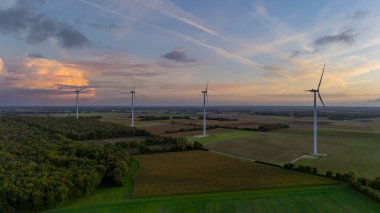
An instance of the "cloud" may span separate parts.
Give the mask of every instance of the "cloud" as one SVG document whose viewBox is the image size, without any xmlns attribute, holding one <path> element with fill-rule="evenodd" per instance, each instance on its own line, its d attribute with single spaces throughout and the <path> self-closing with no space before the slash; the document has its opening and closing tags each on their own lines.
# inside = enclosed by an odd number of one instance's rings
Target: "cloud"
<svg viewBox="0 0 380 213">
<path fill-rule="evenodd" d="M 373 99 L 367 100 L 367 102 L 372 103 L 379 103 L 380 102 L 380 98 L 377 98 Z"/>
<path fill-rule="evenodd" d="M 380 103 L 380 97 L 378 98 L 370 99 L 365 102 L 369 103 Z"/>
<path fill-rule="evenodd" d="M 289 57 L 296 57 L 300 55 L 301 53 L 302 52 L 298 50 L 294 50 L 290 53 Z"/>
<path fill-rule="evenodd" d="M 174 61 L 177 62 L 185 63 L 190 62 L 195 62 L 196 60 L 192 58 L 189 58 L 184 50 L 183 50 L 177 49 L 179 50 L 174 50 L 170 52 L 163 55 L 162 57 L 168 60 Z"/>
<path fill-rule="evenodd" d="M 356 38 L 359 34 L 354 31 L 352 28 L 341 33 L 334 35 L 329 35 L 321 37 L 317 39 L 313 42 L 315 46 L 325 46 L 330 44 L 337 43 L 348 45 L 350 45 L 354 42 Z"/>
<path fill-rule="evenodd" d="M 44 58 L 44 56 L 42 54 L 38 53 L 37 53 L 31 52 L 33 53 L 29 53 L 28 56 L 28 57 L 33 58 Z"/>
<path fill-rule="evenodd" d="M 57 39 L 62 47 L 67 49 L 74 48 L 80 48 L 89 45 L 90 41 L 84 34 L 74 28 L 70 25 L 57 21 L 45 15 L 36 12 L 36 8 L 42 5 L 45 1 L 39 0 L 35 1 L 17 0 L 14 6 L 5 10 L 0 10 L 0 32 L 7 34 L 14 34 L 18 35 L 26 31 L 26 39 L 29 44 L 35 44 L 40 43 L 50 38 L 54 38 Z"/>
<path fill-rule="evenodd" d="M 355 11 L 355 12 L 348 15 L 348 17 L 356 20 L 365 19 L 363 18 L 369 17 L 367 16 L 371 13 L 367 10 L 359 10 Z"/>
<path fill-rule="evenodd" d="M 61 84 L 68 85 L 73 85 L 77 84 L 83 86 L 88 86 L 89 82 L 86 76 L 87 72 L 86 71 L 75 66 L 76 65 L 62 63 L 58 61 L 42 58 L 28 58 L 26 59 L 15 59 L 7 61 L 7 75 L 5 81 L 1 83 L 3 83 L 10 87 L 15 88 L 42 89 L 55 89 L 57 85 Z"/>
<path fill-rule="evenodd" d="M 261 64 L 250 59 L 233 53 L 221 48 L 205 43 L 194 38 L 189 36 L 183 36 L 183 38 L 196 44 L 212 51 L 216 54 L 223 58 L 232 60 L 241 64 L 248 65 L 246 66 L 251 66 L 256 68 L 265 66 Z"/>
<path fill-rule="evenodd" d="M 102 30 L 110 30 L 114 29 L 118 27 L 118 25 L 114 23 L 106 24 L 92 23 L 88 23 L 87 25 L 95 29 Z"/>
<path fill-rule="evenodd" d="M 3 61 L 1 57 L 0 59 L 0 77 L 5 73 L 4 70 L 4 68 L 5 66 Z"/>
<path fill-rule="evenodd" d="M 140 5 L 141 6 L 154 10 L 162 14 L 172 18 L 193 27 L 204 32 L 214 36 L 219 36 L 219 34 L 213 30 L 203 24 L 192 14 L 180 8 L 170 1 L 166 0 L 135 0 L 134 2 Z"/>
</svg>

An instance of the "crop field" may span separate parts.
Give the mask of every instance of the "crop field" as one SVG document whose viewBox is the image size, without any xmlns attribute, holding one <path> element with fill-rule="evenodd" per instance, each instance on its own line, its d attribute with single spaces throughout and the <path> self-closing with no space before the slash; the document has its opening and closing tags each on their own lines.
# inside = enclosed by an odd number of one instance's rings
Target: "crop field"
<svg viewBox="0 0 380 213">
<path fill-rule="evenodd" d="M 194 193 L 220 191 L 230 191 L 246 189 L 256 189 L 282 187 L 299 186 L 328 184 L 335 183 L 328 179 L 301 173 L 291 171 L 238 159 L 223 156 L 205 151 L 186 151 L 188 152 L 167 153 L 135 156 L 140 165 L 140 170 L 135 174 L 134 197 L 139 197 L 163 195 L 185 194 Z"/>
<path fill-rule="evenodd" d="M 206 148 L 216 151 L 252 159 L 275 163 L 280 165 L 295 160 L 303 155 L 312 151 L 312 117 L 292 117 L 259 115 L 245 114 L 234 112 L 233 113 L 215 114 L 210 116 L 234 119 L 239 119 L 236 121 L 218 121 L 212 120 L 208 121 L 208 125 L 221 125 L 223 126 L 245 128 L 243 127 L 256 128 L 261 124 L 276 123 L 284 123 L 289 125 L 290 129 L 279 130 L 268 132 L 258 132 L 222 129 L 216 129 L 208 130 L 209 137 L 205 138 L 194 138 L 191 136 L 200 135 L 203 131 L 198 131 L 178 132 L 169 134 L 164 133 L 168 130 L 178 130 L 182 128 L 191 128 L 192 126 L 182 124 L 194 123 L 198 125 L 202 125 L 202 120 L 197 119 L 191 120 L 181 119 L 175 120 L 176 124 L 171 124 L 170 120 L 152 121 L 137 121 L 135 125 L 159 135 L 177 137 L 186 137 L 191 141 L 199 141 L 205 144 Z M 321 117 L 319 120 L 319 127 L 318 131 L 319 139 L 318 148 L 321 153 L 327 154 L 327 156 L 316 160 L 304 159 L 297 162 L 299 164 L 305 164 L 317 167 L 322 174 L 329 169 L 334 172 L 347 172 L 354 169 L 360 176 L 370 177 L 373 178 L 380 175 L 380 155 L 377 154 L 380 149 L 380 118 L 367 119 L 345 120 L 331 120 Z M 116 117 L 113 113 L 111 116 L 102 118 L 103 120 L 130 125 L 130 120 L 127 116 Z M 198 117 L 193 115 L 193 119 Z"/>
<path fill-rule="evenodd" d="M 132 169 L 126 180 L 126 186 L 119 188 L 114 187 L 102 188 L 87 196 L 65 204 L 56 209 L 47 212 L 193 212 L 278 212 L 324 212 L 378 212 L 380 204 L 375 202 L 353 190 L 346 185 L 336 183 L 328 179 L 295 172 L 242 160 L 226 157 L 204 151 L 190 151 L 186 152 L 167 153 L 137 156 L 138 164 L 133 160 Z M 239 190 L 240 189 L 252 189 L 250 190 Z"/>
<path fill-rule="evenodd" d="M 378 155 L 380 148 L 380 142 L 379 144 L 380 135 L 372 132 L 325 129 L 321 129 L 319 132 L 318 148 L 320 153 L 324 153 L 328 156 L 313 160 L 301 160 L 297 164 L 305 164 L 317 167 L 323 173 L 328 170 L 346 173 L 351 170 L 355 170 L 359 175 L 373 178 L 380 175 L 380 155 Z M 214 143 L 206 144 L 206 148 L 225 153 L 262 161 L 274 163 L 281 165 L 285 163 L 290 162 L 306 153 L 312 152 L 312 133 L 311 129 L 299 128 L 291 128 L 284 130 L 279 130 L 265 133 L 257 132 L 252 136 L 238 139 L 224 140 Z"/>
<path fill-rule="evenodd" d="M 115 200 L 111 203 L 97 202 L 53 210 L 48 212 L 60 212 L 64 213 L 81 212 L 133 212 L 131 213 L 149 212 L 227 212 L 309 212 L 378 212 L 380 208 L 380 204 L 367 198 L 344 185 L 326 185 L 322 186 L 312 186 L 288 188 L 269 189 L 261 190 L 212 193 L 206 193 L 187 195 L 165 196 L 131 199 Z"/>
<path fill-rule="evenodd" d="M 220 131 L 212 130 L 208 131 L 209 135 L 210 136 L 201 138 L 191 137 L 187 138 L 191 141 L 196 141 L 200 142 L 204 144 L 216 142 L 226 141 L 239 139 L 248 137 L 253 136 L 257 134 L 257 132 L 251 131 L 236 130 L 226 129 L 217 129 Z"/>
</svg>

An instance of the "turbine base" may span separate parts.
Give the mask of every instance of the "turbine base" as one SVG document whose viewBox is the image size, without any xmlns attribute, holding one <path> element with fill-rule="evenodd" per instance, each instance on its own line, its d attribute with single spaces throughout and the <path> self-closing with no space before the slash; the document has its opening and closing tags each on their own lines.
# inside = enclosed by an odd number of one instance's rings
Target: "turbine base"
<svg viewBox="0 0 380 213">
<path fill-rule="evenodd" d="M 307 153 L 307 156 L 312 157 L 318 158 L 319 157 L 326 157 L 327 155 L 328 154 L 322 153 L 316 153 L 318 154 L 312 153 Z"/>
<path fill-rule="evenodd" d="M 210 136 L 208 135 L 196 135 L 191 137 L 195 138 L 202 138 Z"/>
</svg>

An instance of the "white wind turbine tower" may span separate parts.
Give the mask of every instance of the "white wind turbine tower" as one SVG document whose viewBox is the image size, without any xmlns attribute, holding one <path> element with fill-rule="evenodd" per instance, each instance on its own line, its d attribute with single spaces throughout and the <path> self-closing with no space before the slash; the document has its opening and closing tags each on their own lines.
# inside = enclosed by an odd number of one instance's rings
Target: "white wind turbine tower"
<svg viewBox="0 0 380 213">
<path fill-rule="evenodd" d="M 317 93 L 320 100 L 323 105 L 324 109 L 325 107 L 325 105 L 320 94 L 320 88 L 324 72 L 325 68 L 325 63 L 323 69 L 321 76 L 317 89 L 305 90 L 308 92 L 310 92 L 314 94 L 314 136 L 314 140 L 313 147 L 314 145 L 313 154 L 314 156 L 318 156 L 317 143 Z"/>
<path fill-rule="evenodd" d="M 203 137 L 204 137 L 208 136 L 206 134 L 206 101 L 208 104 L 208 82 L 205 87 L 205 90 L 202 91 L 203 95 Z"/>
<path fill-rule="evenodd" d="M 131 103 L 131 127 L 134 127 L 134 107 L 135 91 L 135 86 L 133 86 L 133 90 L 130 91 L 131 95 L 132 102 Z"/>
<path fill-rule="evenodd" d="M 74 92 L 76 95 L 76 119 L 79 119 L 79 93 L 85 88 L 79 88 L 76 84 L 76 88 L 77 88 Z"/>
</svg>

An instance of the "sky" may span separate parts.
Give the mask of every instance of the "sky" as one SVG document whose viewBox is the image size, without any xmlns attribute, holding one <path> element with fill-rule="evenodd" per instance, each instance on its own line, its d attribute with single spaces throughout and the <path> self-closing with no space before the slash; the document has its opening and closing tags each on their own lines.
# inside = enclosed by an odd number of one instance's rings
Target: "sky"
<svg viewBox="0 0 380 213">
<path fill-rule="evenodd" d="M 320 88 L 321 94 L 327 106 L 380 106 L 380 2 L 376 0 L 370 1 L 342 0 L 272 0 L 268 1 L 238 0 L 64 0 L 0 0 L 0 106 L 26 105 L 39 106 L 72 105 L 76 102 L 74 90 L 78 87 L 83 89 L 80 95 L 80 105 L 130 105 L 130 90 L 136 86 L 136 105 L 173 106 L 200 105 L 203 100 L 201 93 L 208 81 L 209 105 L 312 105 L 313 95 L 305 90 L 317 88 L 324 64 L 326 64 L 324 79 Z"/>
</svg>

